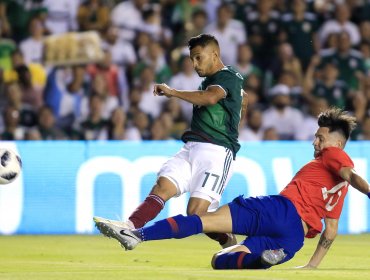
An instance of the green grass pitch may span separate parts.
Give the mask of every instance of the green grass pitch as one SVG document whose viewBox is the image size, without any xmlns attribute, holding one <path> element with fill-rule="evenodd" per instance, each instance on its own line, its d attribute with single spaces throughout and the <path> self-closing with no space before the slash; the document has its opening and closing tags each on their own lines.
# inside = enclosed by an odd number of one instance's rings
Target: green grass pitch
<svg viewBox="0 0 370 280">
<path fill-rule="evenodd" d="M 214 271 L 210 265 L 210 260 L 214 252 L 220 250 L 216 243 L 201 235 L 181 240 L 172 240 L 149 242 L 139 245 L 134 251 L 123 251 L 116 241 L 97 235 L 85 235 L 47 236 L 38 235 L 0 236 L 0 280 L 60 280 L 91 280 L 96 279 L 123 280 L 130 279 L 137 280 L 148 279 L 155 280 L 169 279 L 173 280 L 216 279 L 266 279 L 270 280 L 279 279 L 308 279 L 312 280 L 321 279 L 370 279 L 370 233 L 360 235 L 339 235 L 319 269 L 313 270 L 298 270 L 293 267 L 307 263 L 319 239 L 307 240 L 302 250 L 289 262 L 264 271 L 234 270 Z"/>
</svg>

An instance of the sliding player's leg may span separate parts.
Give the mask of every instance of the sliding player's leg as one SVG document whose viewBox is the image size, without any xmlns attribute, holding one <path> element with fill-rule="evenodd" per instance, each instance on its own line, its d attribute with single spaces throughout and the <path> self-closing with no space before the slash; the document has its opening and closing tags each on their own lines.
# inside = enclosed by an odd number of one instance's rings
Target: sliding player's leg
<svg viewBox="0 0 370 280">
<path fill-rule="evenodd" d="M 252 237 L 248 238 L 239 244 L 220 251 L 213 256 L 211 264 L 214 269 L 266 269 L 274 265 L 287 261 L 290 257 L 288 259 L 288 254 L 281 248 L 279 242 L 273 238 L 267 237 L 261 237 Z"/>
<path fill-rule="evenodd" d="M 232 232 L 249 236 L 244 241 L 228 250 L 224 250 L 215 254 L 212 261 L 212 266 L 216 269 L 263 269 L 286 261 L 292 258 L 297 251 L 303 246 L 304 232 L 300 218 L 293 204 L 285 198 L 280 196 L 264 196 L 266 197 L 248 198 L 238 197 L 228 204 L 231 213 L 232 223 Z"/>
<path fill-rule="evenodd" d="M 179 215 L 158 221 L 151 226 L 149 226 L 134 230 L 120 227 L 110 223 L 99 222 L 95 220 L 95 223 L 97 227 L 104 235 L 112 237 L 118 240 L 125 249 L 130 250 L 134 249 L 138 244 L 144 241 L 167 239 L 175 238 L 180 239 L 203 232 L 213 232 L 226 233 L 231 232 L 232 229 L 230 212 L 227 204 L 215 212 L 207 213 L 200 217 L 196 215 L 185 216 Z"/>
<path fill-rule="evenodd" d="M 210 206 L 212 200 L 213 199 L 208 196 L 200 194 L 202 193 L 196 193 L 197 197 L 191 197 L 188 204 L 187 211 L 187 215 L 192 215 L 197 214 L 195 215 L 201 216 L 205 215 L 209 209 L 213 209 L 214 207 L 212 205 Z M 216 241 L 224 248 L 234 245 L 237 243 L 236 237 L 231 233 L 227 233 L 209 232 L 210 233 L 205 233 L 207 236 Z M 214 201 L 212 202 L 218 206 L 218 201 Z"/>
</svg>

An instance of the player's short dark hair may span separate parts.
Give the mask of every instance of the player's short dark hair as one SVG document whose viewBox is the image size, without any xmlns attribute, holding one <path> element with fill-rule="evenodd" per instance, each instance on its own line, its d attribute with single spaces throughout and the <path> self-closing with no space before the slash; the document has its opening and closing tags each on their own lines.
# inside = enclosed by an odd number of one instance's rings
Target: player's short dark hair
<svg viewBox="0 0 370 280">
<path fill-rule="evenodd" d="M 319 114 L 318 119 L 318 123 L 319 127 L 325 127 L 329 128 L 329 132 L 338 132 L 344 136 L 346 140 L 348 140 L 352 131 L 353 131 L 356 126 L 356 118 L 348 113 L 348 112 L 336 107 L 332 107 Z"/>
<path fill-rule="evenodd" d="M 212 35 L 208 34 L 200 34 L 200 35 L 190 38 L 190 40 L 188 42 L 189 51 L 198 46 L 200 46 L 203 48 L 211 44 L 215 44 L 218 48 L 219 46 L 217 39 Z"/>
</svg>

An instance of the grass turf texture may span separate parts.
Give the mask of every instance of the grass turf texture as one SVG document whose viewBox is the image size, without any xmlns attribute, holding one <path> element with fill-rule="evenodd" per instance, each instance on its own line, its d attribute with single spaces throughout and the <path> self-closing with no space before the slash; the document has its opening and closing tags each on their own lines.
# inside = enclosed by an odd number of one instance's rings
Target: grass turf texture
<svg viewBox="0 0 370 280">
<path fill-rule="evenodd" d="M 302 250 L 289 262 L 264 271 L 238 270 L 216 271 L 210 267 L 210 260 L 214 252 L 220 250 L 216 243 L 201 235 L 181 240 L 172 240 L 148 242 L 140 245 L 133 251 L 124 251 L 115 240 L 95 235 L 81 236 L 77 235 L 61 236 L 0 236 L 0 280 L 7 280 L 25 279 L 30 280 L 48 280 L 61 279 L 65 280 L 120 279 L 133 279 L 137 280 L 146 279 L 167 279 L 176 280 L 187 279 L 191 280 L 196 279 L 270 279 L 311 279 L 370 279 L 370 234 L 361 235 L 339 235 L 319 269 L 315 270 L 298 270 L 293 268 L 307 262 L 315 249 L 318 239 L 308 240 Z"/>
</svg>

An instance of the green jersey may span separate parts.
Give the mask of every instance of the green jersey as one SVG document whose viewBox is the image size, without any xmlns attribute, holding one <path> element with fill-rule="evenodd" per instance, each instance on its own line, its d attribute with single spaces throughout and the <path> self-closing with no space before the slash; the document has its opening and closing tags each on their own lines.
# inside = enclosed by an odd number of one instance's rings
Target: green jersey
<svg viewBox="0 0 370 280">
<path fill-rule="evenodd" d="M 241 115 L 243 92 L 242 88 L 243 82 L 243 78 L 240 73 L 239 73 L 229 66 L 227 66 L 214 74 L 204 79 L 199 87 L 199 90 L 205 90 L 210 86 L 220 86 L 225 92 L 225 98 L 221 99 L 215 105 L 203 106 L 193 105 L 193 115 L 191 123 L 191 129 L 183 134 L 182 139 L 185 142 L 190 141 L 211 143 L 229 148 L 235 156 L 240 147 L 238 140 L 238 129 Z"/>
</svg>

